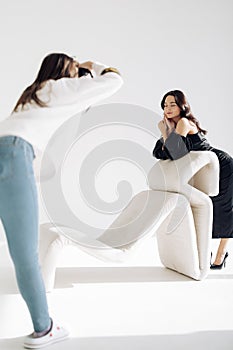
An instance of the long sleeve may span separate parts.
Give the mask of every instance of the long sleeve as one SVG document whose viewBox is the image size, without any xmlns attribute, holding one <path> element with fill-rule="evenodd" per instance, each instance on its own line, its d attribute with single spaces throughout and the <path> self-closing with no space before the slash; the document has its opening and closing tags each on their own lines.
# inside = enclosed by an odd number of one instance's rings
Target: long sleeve
<svg viewBox="0 0 233 350">
<path fill-rule="evenodd" d="M 156 144 L 153 150 L 153 156 L 158 159 L 162 159 L 164 160 L 169 159 L 169 158 L 166 152 L 163 148 L 164 143 L 163 142 L 163 138 L 160 138 L 156 143 Z"/>
<path fill-rule="evenodd" d="M 156 158 L 161 159 L 168 159 L 175 160 L 180 158 L 189 153 L 192 148 L 192 146 L 191 142 L 187 137 L 179 135 L 174 130 L 168 137 L 164 143 L 163 144 L 162 139 L 158 140 L 155 147 L 153 151 L 153 154 Z"/>
<path fill-rule="evenodd" d="M 98 63 L 94 63 L 93 66 L 94 78 L 87 77 L 75 78 L 63 78 L 55 81 L 51 80 L 46 83 L 45 87 L 37 92 L 39 98 L 46 103 L 48 107 L 55 107 L 67 105 L 80 104 L 84 105 L 84 109 L 112 95 L 119 90 L 123 83 L 122 77 L 114 71 L 108 71 L 108 66 Z M 107 72 L 103 74 L 106 70 Z"/>
<path fill-rule="evenodd" d="M 117 70 L 105 65 L 95 62 L 92 71 L 94 78 L 86 76 L 79 78 L 63 78 L 56 80 L 48 80 L 41 89 L 37 91 L 37 95 L 46 105 L 46 107 L 40 107 L 34 102 L 28 103 L 21 109 L 11 114 L 10 116 L 0 123 L 0 136 L 11 135 L 22 137 L 33 146 L 36 154 L 36 161 L 38 165 L 38 169 L 40 169 L 40 160 L 49 141 L 53 136 L 55 131 L 65 122 L 74 116 L 80 117 L 80 113 L 84 111 L 89 107 L 96 103 L 100 102 L 106 98 L 114 94 L 122 85 L 123 81 Z M 53 165 L 48 171 L 48 176 L 54 172 Z"/>
</svg>

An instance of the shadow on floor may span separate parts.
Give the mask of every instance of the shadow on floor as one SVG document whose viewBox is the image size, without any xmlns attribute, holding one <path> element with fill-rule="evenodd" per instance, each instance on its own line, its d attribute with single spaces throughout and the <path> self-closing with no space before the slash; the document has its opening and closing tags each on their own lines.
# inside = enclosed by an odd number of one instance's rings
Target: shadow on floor
<svg viewBox="0 0 233 350">
<path fill-rule="evenodd" d="M 153 335 L 131 336 L 96 337 L 86 338 L 71 338 L 63 342 L 55 344 L 50 346 L 49 349 L 54 350 L 117 350 L 121 349 L 134 350 L 156 350 L 154 349 L 163 350 L 205 350 L 209 348 L 212 350 L 232 350 L 233 346 L 233 331 L 221 330 L 223 331 L 205 331 L 174 335 Z M 0 350 L 18 350 L 23 349 L 23 337 L 19 337 L 17 338 L 0 340 Z"/>
<path fill-rule="evenodd" d="M 57 268 L 56 273 L 55 288 L 72 288 L 74 284 L 87 283 L 135 283 L 142 282 L 140 283 L 157 282 L 198 282 L 188 277 L 166 268 L 157 266 L 131 267 L 127 267 L 72 267 Z M 19 293 L 16 281 L 14 270 L 11 268 L 5 268 L 0 271 L 0 296 L 6 294 L 17 294 Z M 220 280 L 233 279 L 233 274 L 226 274 L 221 273 L 212 273 L 207 276 L 206 280 Z"/>
<path fill-rule="evenodd" d="M 142 267 L 81 267 L 79 268 L 75 267 L 57 268 L 56 273 L 55 288 L 70 288 L 72 284 L 85 283 L 117 283 L 160 282 L 200 282 L 164 267 L 152 266 L 146 266 Z M 221 272 L 208 275 L 206 279 L 224 279 L 233 279 L 233 274 L 224 274 Z"/>
<path fill-rule="evenodd" d="M 180 274 L 174 271 L 161 267 L 147 266 L 142 267 L 88 267 L 74 268 L 70 267 L 66 268 L 57 268 L 56 273 L 55 288 L 70 288 L 72 284 L 89 283 L 117 283 L 160 282 L 174 282 L 172 281 L 181 282 L 194 281 L 194 280 L 186 276 Z"/>
<path fill-rule="evenodd" d="M 57 268 L 56 273 L 55 288 L 72 288 L 74 284 L 87 283 L 122 283 L 145 282 L 163 282 L 180 281 L 182 282 L 193 281 L 192 279 L 176 272 L 163 267 L 145 266 L 143 267 L 71 267 Z M 0 295 L 7 294 L 17 294 L 19 293 L 16 281 L 14 270 L 11 268 L 5 268 L 0 271 Z"/>
<path fill-rule="evenodd" d="M 55 288 L 72 288 L 74 284 L 87 283 L 125 283 L 171 282 L 198 282 L 188 277 L 166 268 L 157 266 L 131 267 L 127 267 L 71 267 L 57 268 L 56 273 Z M 0 295 L 7 294 L 19 294 L 14 271 L 12 268 L 5 268 L 0 271 Z M 206 280 L 220 280 L 233 279 L 233 274 L 225 274 L 221 273 L 212 273 L 207 276 Z"/>
</svg>

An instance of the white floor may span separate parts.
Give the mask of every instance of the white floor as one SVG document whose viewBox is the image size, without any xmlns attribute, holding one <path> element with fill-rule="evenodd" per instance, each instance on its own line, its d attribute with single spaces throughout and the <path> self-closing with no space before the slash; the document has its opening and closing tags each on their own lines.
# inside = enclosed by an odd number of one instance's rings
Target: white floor
<svg viewBox="0 0 233 350">
<path fill-rule="evenodd" d="M 207 350 L 233 350 L 233 239 L 229 246 L 229 256 L 226 269 L 219 271 L 211 271 L 206 280 L 198 282 L 162 267 L 158 257 L 156 244 L 153 238 L 144 243 L 129 260 L 127 265 L 104 264 L 73 247 L 68 248 L 61 258 L 60 266 L 57 271 L 55 290 L 48 294 L 51 316 L 69 327 L 71 335 L 70 339 L 64 342 L 50 346 L 50 350 L 126 350 L 177 350 Z M 14 350 L 22 349 L 22 336 L 32 332 L 31 323 L 27 309 L 21 297 L 18 293 L 10 259 L 5 245 L 1 245 L 0 253 L 0 350 Z M 215 252 L 218 241 L 214 240 L 212 244 Z"/>
</svg>

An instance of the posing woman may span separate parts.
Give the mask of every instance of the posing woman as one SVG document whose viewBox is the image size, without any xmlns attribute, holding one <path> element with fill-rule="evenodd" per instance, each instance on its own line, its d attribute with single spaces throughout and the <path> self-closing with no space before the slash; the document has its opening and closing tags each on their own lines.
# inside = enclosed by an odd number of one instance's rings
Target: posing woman
<svg viewBox="0 0 233 350">
<path fill-rule="evenodd" d="M 25 339 L 24 347 L 36 349 L 64 339 L 68 336 L 68 332 L 62 327 L 55 325 L 49 314 L 44 284 L 41 275 L 38 258 L 38 209 L 37 192 L 33 168 L 33 161 L 39 151 L 43 152 L 50 138 L 55 131 L 64 121 L 93 104 L 115 93 L 122 86 L 122 79 L 116 69 L 91 61 L 80 63 L 68 55 L 61 53 L 52 53 L 44 58 L 35 81 L 24 90 L 16 105 L 12 114 L 7 119 L 0 123 L 0 216 L 6 235 L 10 254 L 14 264 L 18 286 L 29 310 L 34 328 L 34 332 Z M 90 72 L 93 78 L 82 76 Z"/>
<path fill-rule="evenodd" d="M 228 254 L 226 249 L 229 238 L 233 238 L 233 213 L 232 209 L 233 197 L 233 159 L 225 152 L 215 148 L 210 145 L 204 135 L 208 132 L 202 129 L 198 121 L 192 113 L 186 98 L 183 92 L 178 90 L 174 90 L 165 94 L 161 102 L 161 106 L 164 111 L 164 118 L 158 124 L 158 128 L 160 129 L 162 136 L 157 142 L 153 151 L 153 155 L 159 159 L 169 159 L 174 160 L 180 158 L 191 151 L 199 151 L 206 150 L 214 152 L 218 158 L 220 167 L 219 194 L 211 198 L 213 205 L 213 225 L 212 238 L 221 238 L 220 242 L 214 262 L 210 267 L 212 269 L 220 269 L 225 265 Z"/>
</svg>

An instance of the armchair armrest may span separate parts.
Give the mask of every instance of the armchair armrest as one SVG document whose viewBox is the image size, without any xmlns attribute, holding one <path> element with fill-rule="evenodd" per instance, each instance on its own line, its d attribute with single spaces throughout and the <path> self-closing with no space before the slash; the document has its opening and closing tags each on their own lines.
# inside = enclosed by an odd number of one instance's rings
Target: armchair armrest
<svg viewBox="0 0 233 350">
<path fill-rule="evenodd" d="M 170 160 L 159 160 L 151 169 L 148 176 L 149 187 L 154 190 L 158 190 L 179 193 L 186 195 L 190 192 L 189 185 L 210 196 L 217 195 L 219 190 L 219 164 L 217 156 L 212 151 L 191 151 L 190 153 L 179 159 L 174 161 Z"/>
</svg>

